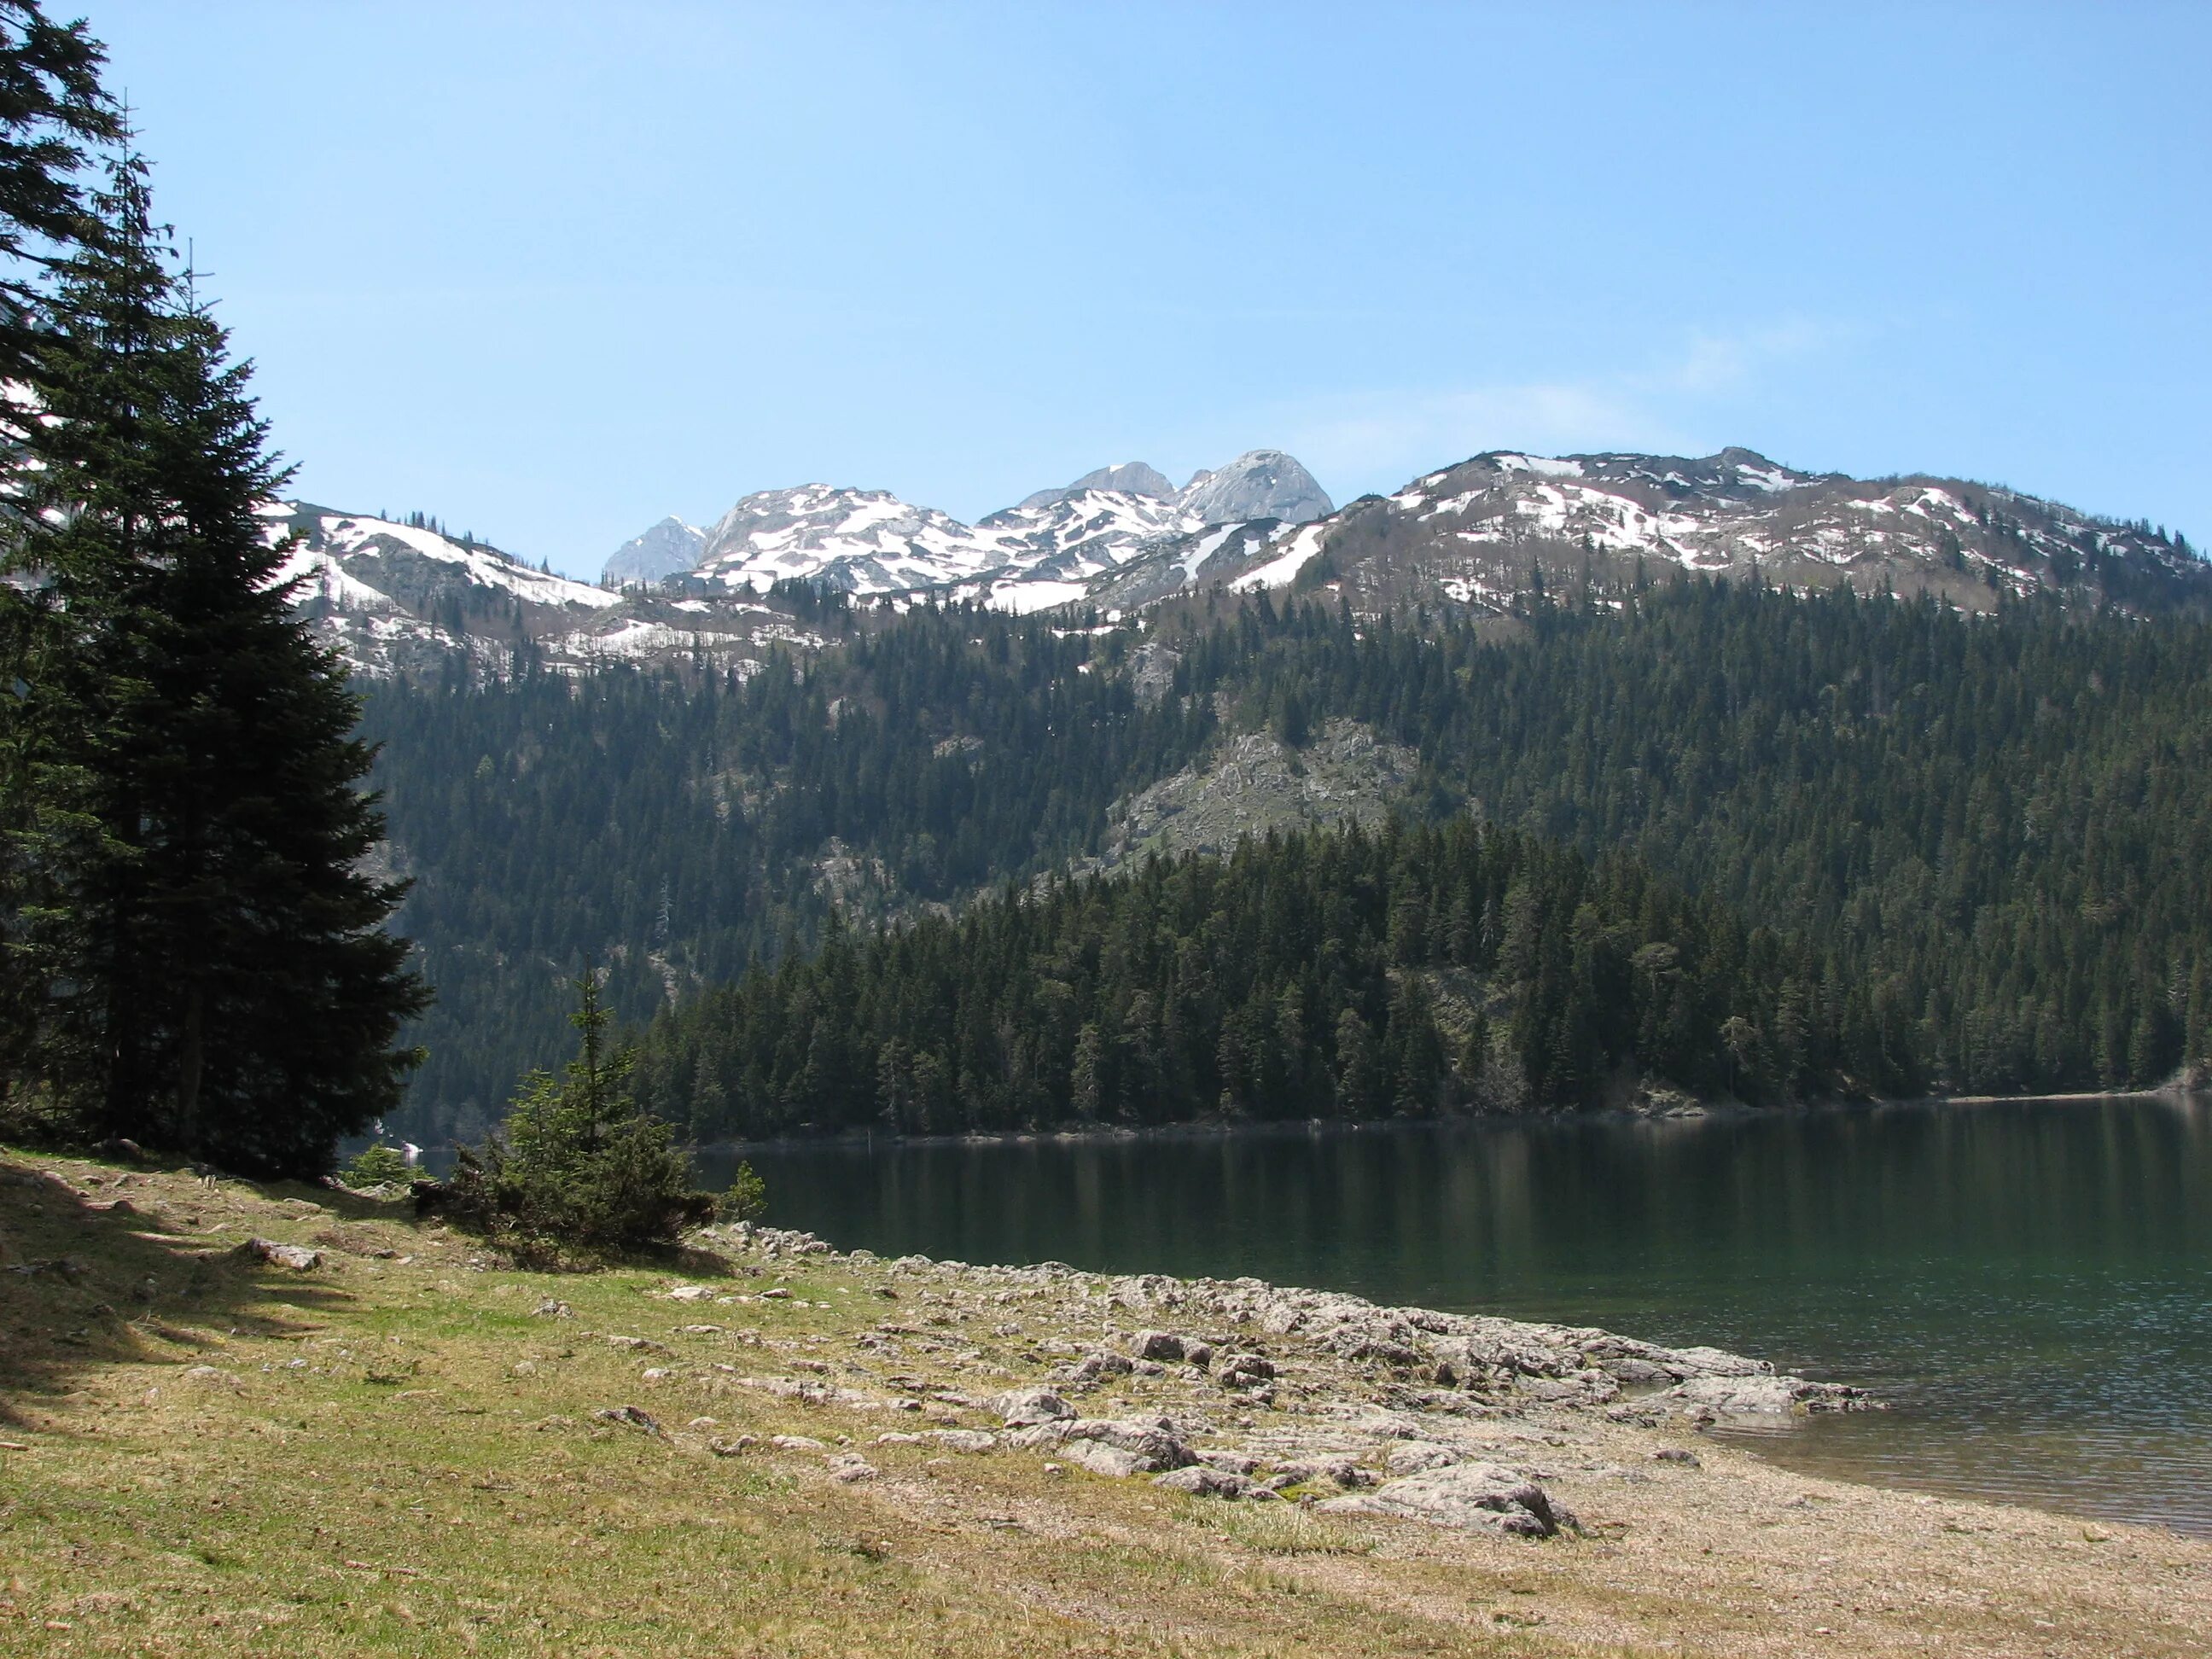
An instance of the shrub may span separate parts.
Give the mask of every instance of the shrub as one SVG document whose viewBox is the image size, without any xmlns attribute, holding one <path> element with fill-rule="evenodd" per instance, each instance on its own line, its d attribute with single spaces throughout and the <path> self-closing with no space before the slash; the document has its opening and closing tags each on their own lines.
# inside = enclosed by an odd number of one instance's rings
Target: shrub
<svg viewBox="0 0 2212 1659">
<path fill-rule="evenodd" d="M 349 1187 L 357 1188 L 404 1185 L 409 1182 L 414 1173 L 400 1150 L 380 1141 L 362 1151 L 341 1172 L 340 1179 Z"/>
<path fill-rule="evenodd" d="M 606 1049 L 605 1030 L 610 1017 L 599 1002 L 597 975 L 588 969 L 574 982 L 580 1005 L 569 1021 L 581 1034 L 579 1054 L 557 1078 L 541 1070 L 527 1074 L 511 1104 L 504 1131 L 494 1131 L 481 1146 L 460 1149 L 454 1174 L 442 1191 L 440 1206 L 460 1224 L 477 1231 L 523 1259 L 550 1260 L 570 1252 L 605 1255 L 675 1243 L 685 1230 L 714 1218 L 716 1198 L 693 1188 L 689 1158 L 674 1143 L 672 1126 L 640 1112 L 625 1086 L 635 1058 L 629 1048 Z"/>
<path fill-rule="evenodd" d="M 725 1221 L 758 1221 L 766 1211 L 766 1191 L 765 1183 L 747 1161 L 738 1164 L 727 1189 L 717 1197 L 716 1207 L 719 1218 Z"/>
</svg>

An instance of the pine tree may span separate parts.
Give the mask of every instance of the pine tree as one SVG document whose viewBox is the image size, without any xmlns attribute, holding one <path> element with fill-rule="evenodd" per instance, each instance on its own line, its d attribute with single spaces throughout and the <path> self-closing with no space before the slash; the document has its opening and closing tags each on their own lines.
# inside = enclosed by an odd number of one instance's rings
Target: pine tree
<svg viewBox="0 0 2212 1659">
<path fill-rule="evenodd" d="M 329 1169 L 338 1141 L 395 1106 L 413 1056 L 393 1047 L 400 1025 L 428 1000 L 401 941 L 381 930 L 404 890 L 362 868 L 383 836 L 380 813 L 359 787 L 374 755 L 351 735 L 360 709 L 339 662 L 290 617 L 283 551 L 264 543 L 257 510 L 284 482 L 222 328 L 172 272 L 152 219 L 145 164 L 130 154 L 112 163 L 85 246 L 61 274 L 58 325 L 40 339 L 33 380 L 46 415 L 25 436 L 30 468 L 12 562 L 43 582 L 50 656 L 27 761 L 54 787 L 21 854 L 39 864 L 47 890 L 28 914 L 22 940 L 41 995 L 29 1061 L 88 1130 L 197 1152 L 246 1173 L 310 1175 Z"/>
</svg>

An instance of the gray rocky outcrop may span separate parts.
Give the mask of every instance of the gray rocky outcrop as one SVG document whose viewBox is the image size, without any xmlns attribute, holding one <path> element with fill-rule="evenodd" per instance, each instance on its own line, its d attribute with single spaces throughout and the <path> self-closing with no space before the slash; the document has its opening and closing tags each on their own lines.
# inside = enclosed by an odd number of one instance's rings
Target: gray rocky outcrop
<svg viewBox="0 0 2212 1659">
<path fill-rule="evenodd" d="M 1194 1465 L 1157 1476 L 1152 1484 L 1157 1487 L 1194 1496 L 1228 1499 L 1276 1500 L 1279 1494 L 1245 1476 L 1202 1465 Z"/>
<path fill-rule="evenodd" d="M 1115 1280 L 1112 1295 L 1133 1311 L 1302 1340 L 1341 1359 L 1441 1382 L 1463 1395 L 1504 1396 L 1571 1406 L 1602 1406 L 1637 1394 L 1649 1405 L 1722 1416 L 1865 1409 L 1873 1404 L 1863 1390 L 1778 1374 L 1769 1363 L 1705 1346 L 1672 1348 L 1590 1328 L 1556 1326 L 1414 1308 L 1389 1307 L 1336 1292 L 1274 1285 L 1257 1279 L 1188 1280 L 1146 1274 Z M 1230 1354 L 1217 1362 L 1216 1378 L 1228 1387 L 1249 1386 L 1273 1376 L 1273 1364 L 1255 1355 Z"/>
<path fill-rule="evenodd" d="M 1516 1471 L 1494 1465 L 1463 1462 L 1389 1481 L 1369 1490 L 1324 1501 L 1317 1507 L 1325 1511 L 1389 1514 L 1464 1529 L 1532 1537 L 1549 1537 L 1573 1522 L 1572 1516 L 1555 1507 L 1541 1487 Z"/>
</svg>

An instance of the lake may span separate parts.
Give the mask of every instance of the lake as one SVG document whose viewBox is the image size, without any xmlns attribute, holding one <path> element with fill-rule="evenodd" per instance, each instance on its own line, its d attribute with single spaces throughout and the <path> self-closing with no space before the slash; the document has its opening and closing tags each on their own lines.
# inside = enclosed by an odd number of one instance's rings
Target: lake
<svg viewBox="0 0 2212 1659">
<path fill-rule="evenodd" d="M 1783 1369 L 1871 1388 L 1894 1407 L 1757 1437 L 1762 1453 L 1801 1468 L 2212 1533 L 2212 1107 L 2201 1098 L 2136 1097 L 1831 1109 L 1652 1121 L 1613 1116 L 1320 1131 L 1261 1131 L 1138 1139 L 776 1147 L 748 1154 L 768 1183 L 771 1220 L 854 1248 L 982 1262 L 1065 1261 L 1090 1270 L 1267 1279 L 1352 1291 L 1382 1302 L 1599 1326 L 1667 1344 L 1708 1343 L 1769 1359 Z M 708 1177 L 726 1179 L 731 1158 L 704 1158 Z"/>
</svg>

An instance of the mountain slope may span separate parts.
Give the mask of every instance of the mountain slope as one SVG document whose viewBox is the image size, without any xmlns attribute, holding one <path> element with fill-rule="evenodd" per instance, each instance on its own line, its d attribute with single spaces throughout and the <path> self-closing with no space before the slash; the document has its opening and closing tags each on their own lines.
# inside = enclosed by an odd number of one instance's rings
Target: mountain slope
<svg viewBox="0 0 2212 1659">
<path fill-rule="evenodd" d="M 456 539 L 423 526 L 339 512 L 303 502 L 270 502 L 262 509 L 264 534 L 272 545 L 290 535 L 298 538 L 281 575 L 297 583 L 295 603 L 360 670 L 376 674 L 443 665 L 457 655 L 487 668 L 503 664 L 517 644 L 544 633 L 568 629 L 621 602 L 616 594 L 529 567 L 511 556 L 471 538 Z"/>
<path fill-rule="evenodd" d="M 1254 451 L 1176 490 L 1143 462 L 1104 468 L 970 525 L 885 493 L 812 484 L 747 495 L 704 532 L 672 517 L 624 545 L 606 567 L 622 593 L 553 575 L 466 537 L 457 540 L 432 527 L 288 502 L 267 508 L 270 536 L 299 531 L 302 608 L 368 673 L 438 670 L 459 659 L 477 676 L 508 672 L 519 650 L 563 665 L 688 655 L 757 665 L 770 645 L 815 640 L 794 584 L 860 600 L 967 600 L 1020 613 L 1074 604 L 1125 612 L 1201 589 L 1323 588 L 1365 617 L 1428 606 L 1502 614 L 1534 592 L 1620 593 L 1686 574 L 1723 574 L 1796 587 L 1933 594 L 1972 612 L 2037 592 L 2142 615 L 2212 610 L 2212 570 L 2179 538 L 1987 484 L 1929 476 L 1868 480 L 1796 471 L 1740 448 L 1699 459 L 1607 453 L 1553 458 L 1493 451 L 1334 511 L 1303 466 L 1279 451 Z"/>
<path fill-rule="evenodd" d="M 2001 598 L 2050 591 L 2149 613 L 2212 599 L 2212 574 L 2183 542 L 2143 526 L 2115 524 L 2001 487 L 1927 476 L 1869 480 L 1796 471 L 1745 449 L 1696 459 L 1615 453 L 1541 458 L 1507 452 L 1487 453 L 1421 477 L 1390 496 L 1362 498 L 1324 522 L 1312 551 L 1355 610 L 1370 612 L 1419 601 L 1500 610 L 1540 579 L 1554 587 L 1589 579 L 1621 586 L 1674 570 L 1747 576 L 1796 586 L 1935 593 L 1971 611 L 1991 609 Z M 1298 577 L 1309 561 L 1278 562 L 1232 574 L 1279 586 Z"/>
<path fill-rule="evenodd" d="M 281 576 L 295 581 L 298 611 L 365 676 L 436 673 L 463 664 L 471 678 L 499 677 L 514 672 L 520 659 L 574 670 L 610 661 L 682 656 L 710 659 L 746 673 L 776 644 L 811 650 L 824 643 L 822 635 L 796 621 L 789 607 L 761 603 L 747 593 L 719 604 L 655 595 L 623 594 L 540 570 L 472 538 L 454 538 L 427 525 L 342 513 L 301 502 L 271 502 L 261 510 L 269 540 L 298 537 Z"/>
</svg>

